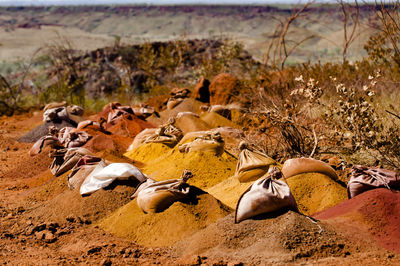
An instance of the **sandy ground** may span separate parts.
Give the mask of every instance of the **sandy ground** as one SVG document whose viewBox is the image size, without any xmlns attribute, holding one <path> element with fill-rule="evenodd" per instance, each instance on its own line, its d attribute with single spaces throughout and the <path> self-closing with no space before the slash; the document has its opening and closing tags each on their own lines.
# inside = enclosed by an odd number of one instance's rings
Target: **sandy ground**
<svg viewBox="0 0 400 266">
<path fill-rule="evenodd" d="M 32 176 L 39 171 L 45 171 L 46 167 L 45 162 L 38 162 L 37 167 L 28 172 L 23 169 L 27 159 L 26 154 L 31 145 L 17 142 L 16 139 L 41 122 L 41 113 L 37 112 L 34 116 L 28 114 L 11 117 L 0 117 L 0 163 L 0 259 L 4 264 L 19 265 L 33 265 L 40 264 L 44 265 L 65 264 L 94 264 L 98 265 L 155 264 L 169 265 L 178 263 L 192 265 L 242 265 L 240 260 L 231 261 L 223 254 L 230 249 L 217 249 L 206 256 L 191 255 L 179 256 L 170 248 L 149 248 L 140 246 L 131 241 L 113 236 L 103 231 L 97 227 L 75 217 L 68 218 L 66 222 L 59 224 L 52 221 L 39 221 L 30 219 L 25 214 L 33 210 L 39 203 L 31 200 L 27 195 L 38 188 L 31 184 Z M 345 226 L 338 223 L 334 224 L 336 231 L 343 235 L 352 237 L 349 248 L 351 256 L 344 254 L 340 256 L 313 256 L 309 258 L 305 257 L 288 261 L 286 256 L 276 260 L 276 253 L 273 249 L 270 254 L 275 256 L 273 264 L 289 263 L 294 264 L 333 265 L 357 265 L 361 264 L 370 265 L 390 265 L 399 263 L 398 255 L 387 252 L 375 247 L 375 245 L 361 228 L 353 228 L 349 225 Z M 223 224 L 230 221 L 228 216 L 216 224 Z M 353 237 L 355 231 L 358 231 L 357 236 Z M 249 252 L 248 256 L 256 255 Z M 296 241 L 295 237 L 290 242 Z"/>
</svg>

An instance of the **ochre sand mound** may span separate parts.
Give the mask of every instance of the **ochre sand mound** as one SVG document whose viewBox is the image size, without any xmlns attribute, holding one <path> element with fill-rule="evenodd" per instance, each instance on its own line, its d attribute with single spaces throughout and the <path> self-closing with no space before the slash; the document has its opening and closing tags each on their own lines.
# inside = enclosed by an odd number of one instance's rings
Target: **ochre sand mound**
<svg viewBox="0 0 400 266">
<path fill-rule="evenodd" d="M 176 119 L 175 126 L 182 130 L 183 133 L 186 134 L 190 132 L 204 131 L 213 128 L 204 121 L 200 118 L 193 115 L 182 115 L 181 117 L 177 118 Z"/>
<path fill-rule="evenodd" d="M 238 201 L 240 197 L 255 181 L 248 182 L 244 183 L 240 183 L 236 177 L 232 176 L 225 180 L 208 189 L 206 191 L 222 202 L 233 209 L 235 209 Z"/>
<path fill-rule="evenodd" d="M 31 178 L 41 173 L 46 170 L 47 170 L 53 159 L 48 156 L 49 148 L 45 148 L 41 153 L 37 155 L 32 157 L 28 155 L 28 152 L 24 152 L 20 155 L 18 159 L 14 160 L 13 164 L 11 169 L 2 174 L 2 178 L 11 178 L 20 180 L 23 179 Z"/>
<path fill-rule="evenodd" d="M 184 100 L 171 110 L 166 110 L 162 111 L 159 113 L 160 117 L 159 118 L 154 116 L 152 116 L 146 119 L 148 121 L 154 125 L 160 125 L 165 123 L 170 117 L 174 117 L 180 112 L 189 112 L 198 113 L 200 110 L 200 106 L 204 104 L 191 98 L 186 98 Z"/>
<path fill-rule="evenodd" d="M 192 186 L 189 198 L 184 202 L 176 202 L 163 212 L 150 214 L 146 214 L 139 208 L 135 199 L 119 209 L 111 215 L 100 222 L 99 226 L 105 230 L 117 236 L 131 239 L 139 244 L 147 246 L 168 246 L 172 245 L 177 241 L 181 240 L 204 228 L 208 225 L 227 215 L 231 210 L 220 202 L 210 195 Z"/>
<path fill-rule="evenodd" d="M 30 198 L 38 201 L 42 200 L 46 201 L 26 212 L 25 215 L 34 220 L 41 221 L 52 221 L 60 223 L 65 223 L 67 217 L 78 217 L 87 222 L 93 222 L 109 214 L 130 201 L 130 195 L 135 191 L 136 183 L 120 182 L 115 182 L 106 189 L 101 189 L 88 196 L 82 197 L 79 193 L 79 189 L 70 190 L 67 185 L 67 177 L 68 173 L 54 179 L 50 182 L 37 190 Z"/>
<path fill-rule="evenodd" d="M 258 264 L 289 263 L 295 258 L 299 259 L 303 257 L 312 258 L 316 258 L 336 256 L 343 256 L 352 252 L 345 239 L 335 233 L 330 227 L 323 224 L 317 223 L 302 215 L 294 212 L 290 212 L 277 216 L 277 214 L 244 221 L 238 224 L 234 224 L 234 215 L 232 214 L 221 219 L 190 237 L 177 243 L 174 248 L 175 251 L 178 256 L 200 255 L 201 257 L 205 256 L 210 259 L 233 261 L 238 261 L 254 265 Z"/>
<path fill-rule="evenodd" d="M 393 192 L 385 188 L 381 188 L 365 192 L 351 199 L 345 201 L 329 209 L 314 215 L 317 219 L 325 220 L 337 226 L 338 221 L 342 223 L 350 223 L 356 225 L 357 229 L 351 233 L 357 234 L 358 227 L 365 227 L 368 231 L 378 242 L 381 246 L 397 253 L 400 253 L 400 192 Z"/>
<path fill-rule="evenodd" d="M 308 173 L 294 176 L 287 179 L 286 180 L 294 196 L 300 211 L 301 212 L 307 215 L 311 215 L 315 213 L 329 208 L 347 199 L 347 190 L 329 177 L 318 173 Z"/>
<path fill-rule="evenodd" d="M 179 178 L 184 170 L 188 169 L 193 173 L 194 177 L 187 182 L 202 189 L 206 189 L 213 186 L 234 175 L 237 159 L 231 155 L 225 152 L 222 155 L 218 156 L 211 152 L 205 152 L 197 151 L 186 153 L 180 153 L 177 147 L 176 147 L 164 156 L 160 157 L 148 164 L 143 168 L 143 172 L 148 175 L 157 180 L 163 180 Z"/>
<path fill-rule="evenodd" d="M 158 143 L 147 143 L 143 144 L 131 151 L 127 152 L 123 155 L 130 159 L 144 163 L 148 163 L 166 154 L 170 151 L 171 151 L 171 148 L 164 144 Z"/>
<path fill-rule="evenodd" d="M 48 170 L 36 176 L 30 180 L 29 179 L 29 184 L 32 184 L 33 189 L 27 192 L 27 199 L 31 201 L 43 202 L 51 199 L 62 193 L 63 191 L 68 190 L 67 178 L 70 172 L 68 171 L 60 176 L 56 177 Z"/>
<path fill-rule="evenodd" d="M 237 128 L 238 126 L 228 119 L 214 112 L 210 112 L 209 114 L 208 112 L 201 116 L 201 119 L 207 123 L 212 128 L 224 127 L 228 127 Z"/>
</svg>

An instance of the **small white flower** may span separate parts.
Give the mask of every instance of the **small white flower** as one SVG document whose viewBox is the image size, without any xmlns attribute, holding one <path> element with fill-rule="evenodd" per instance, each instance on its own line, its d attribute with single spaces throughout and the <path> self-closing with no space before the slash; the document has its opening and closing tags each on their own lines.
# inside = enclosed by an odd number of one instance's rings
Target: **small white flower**
<svg viewBox="0 0 400 266">
<path fill-rule="evenodd" d="M 371 80 L 374 78 L 373 76 L 369 75 L 368 79 Z"/>
<path fill-rule="evenodd" d="M 303 82 L 304 80 L 303 81 L 303 77 L 301 74 L 300 76 L 295 78 L 295 81 L 299 81 Z"/>
<path fill-rule="evenodd" d="M 376 94 L 372 91 L 370 91 L 366 94 L 370 97 L 371 97 L 375 95 Z"/>
<path fill-rule="evenodd" d="M 363 88 L 364 91 L 367 91 L 368 90 L 368 86 L 366 85 L 364 85 Z"/>
</svg>

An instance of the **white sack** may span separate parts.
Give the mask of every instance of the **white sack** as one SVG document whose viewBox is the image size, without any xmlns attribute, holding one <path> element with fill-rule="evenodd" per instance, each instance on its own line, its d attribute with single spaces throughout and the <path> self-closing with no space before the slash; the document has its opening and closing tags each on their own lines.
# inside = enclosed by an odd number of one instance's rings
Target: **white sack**
<svg viewBox="0 0 400 266">
<path fill-rule="evenodd" d="M 132 177 L 136 178 L 139 182 L 143 182 L 148 178 L 139 169 L 132 165 L 128 163 L 114 163 L 107 165 L 103 162 L 98 164 L 91 174 L 85 179 L 80 188 L 80 194 L 83 195 L 90 194 L 102 188 L 109 186 L 113 181 L 118 180 L 126 180 Z"/>
</svg>

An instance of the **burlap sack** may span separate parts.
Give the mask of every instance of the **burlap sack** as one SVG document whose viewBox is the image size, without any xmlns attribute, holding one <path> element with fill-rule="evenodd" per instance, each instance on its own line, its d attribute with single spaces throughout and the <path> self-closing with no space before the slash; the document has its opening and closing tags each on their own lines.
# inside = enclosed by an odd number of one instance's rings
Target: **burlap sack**
<svg viewBox="0 0 400 266">
<path fill-rule="evenodd" d="M 79 122 L 83 121 L 84 119 L 82 116 L 84 112 L 83 108 L 80 107 L 76 105 L 71 105 L 69 106 L 58 106 L 60 107 L 47 108 L 50 106 L 46 106 L 45 109 L 46 109 L 43 115 L 43 121 L 48 122 L 56 122 L 62 120 L 66 121 L 70 123 L 75 126 L 77 126 Z M 53 105 L 57 107 L 57 104 Z"/>
<path fill-rule="evenodd" d="M 50 109 L 58 108 L 61 107 L 65 107 L 67 105 L 66 101 L 61 101 L 63 102 L 53 102 L 45 105 L 44 109 L 42 110 L 46 111 Z"/>
<path fill-rule="evenodd" d="M 181 103 L 183 100 L 183 98 L 169 98 L 167 104 L 167 110 L 171 110 Z"/>
<path fill-rule="evenodd" d="M 32 147 L 29 151 L 28 153 L 31 157 L 32 156 L 39 154 L 45 147 L 50 146 L 54 148 L 55 147 L 62 147 L 60 142 L 58 138 L 50 135 L 48 135 L 42 137 L 34 143 Z"/>
<path fill-rule="evenodd" d="M 323 174 L 328 176 L 337 181 L 338 177 L 334 169 L 326 163 L 322 161 L 309 158 L 296 158 L 294 159 L 290 159 L 285 162 L 282 168 L 282 172 L 286 178 L 288 178 L 295 175 L 314 172 Z"/>
<path fill-rule="evenodd" d="M 150 136 L 155 135 L 158 129 L 159 128 L 147 128 L 143 130 L 138 134 L 136 135 L 133 141 L 128 148 L 127 151 L 131 151 L 135 149 L 141 145 L 145 143 L 146 139 Z"/>
<path fill-rule="evenodd" d="M 187 153 L 196 151 L 207 152 L 212 152 L 216 155 L 221 155 L 224 151 L 224 143 L 223 139 L 219 133 L 215 133 L 213 132 L 210 134 L 208 133 L 202 136 L 196 137 L 193 141 L 183 144 L 178 147 L 179 151 L 183 153 Z"/>
<path fill-rule="evenodd" d="M 74 167 L 79 160 L 79 159 L 85 155 L 89 155 L 93 156 L 93 155 L 89 150 L 79 147 L 81 148 L 70 148 L 60 149 L 52 152 L 50 156 L 54 158 L 52 163 L 50 166 L 50 170 L 54 176 L 59 176 L 66 172 Z"/>
<path fill-rule="evenodd" d="M 157 182 L 153 180 L 149 179 L 145 182 L 140 185 L 132 196 L 133 197 L 137 197 L 137 203 L 144 213 L 151 213 L 162 212 L 170 206 L 175 202 L 184 198 L 189 194 L 190 190 L 190 186 L 185 182 L 192 177 L 191 171 L 185 170 L 182 175 L 181 179 L 178 179 L 162 181 Z"/>
<path fill-rule="evenodd" d="M 163 125 L 158 129 L 157 129 L 153 135 L 147 136 L 145 140 L 144 139 L 144 143 L 159 143 L 164 144 L 170 147 L 174 147 L 181 139 L 183 136 L 183 134 L 181 130 L 175 126 L 174 125 L 175 121 L 173 118 L 169 119 L 167 123 Z"/>
<path fill-rule="evenodd" d="M 134 112 L 131 106 L 123 106 L 118 103 L 110 103 L 104 107 L 102 112 L 107 113 L 108 113 L 107 118 L 107 123 L 111 123 L 120 116 L 127 114 L 134 115 Z"/>
<path fill-rule="evenodd" d="M 145 119 L 153 114 L 157 113 L 156 112 L 154 108 L 146 105 L 142 105 L 144 106 L 133 107 L 132 109 L 135 115 L 143 119 Z"/>
<path fill-rule="evenodd" d="M 95 121 L 89 120 L 85 120 L 78 123 L 80 124 L 77 125 L 77 129 L 80 130 L 84 129 L 89 126 L 93 126 L 98 128 L 100 129 L 101 127 L 101 123 Z"/>
<path fill-rule="evenodd" d="M 257 181 L 244 192 L 240 198 L 237 205 L 235 215 L 235 224 L 260 214 L 264 214 L 289 209 L 296 211 L 298 210 L 297 205 L 288 185 L 282 180 L 276 180 L 273 178 L 279 178 L 281 174 L 279 170 L 276 171 Z"/>
<path fill-rule="evenodd" d="M 253 151 L 243 142 L 239 143 L 239 148 L 241 151 L 239 155 L 239 159 L 237 165 L 235 175 L 239 182 L 243 183 L 256 180 L 261 177 L 267 173 L 271 165 L 276 165 L 276 161 L 271 158 L 265 154 L 258 151 Z"/>
<path fill-rule="evenodd" d="M 71 127 L 63 127 L 58 133 L 58 138 L 63 145 L 67 148 L 79 147 L 84 145 L 92 136 L 87 133 L 87 132 L 79 130 L 75 128 Z"/>
<path fill-rule="evenodd" d="M 347 186 L 348 197 L 351 198 L 366 191 L 378 188 L 386 188 L 391 189 L 400 190 L 400 178 L 399 174 L 395 171 L 388 170 L 374 167 L 369 167 L 358 165 L 354 165 L 351 170 L 351 176 Z"/>
<path fill-rule="evenodd" d="M 102 160 L 101 158 L 94 156 L 86 155 L 82 156 L 72 169 L 71 172 L 68 177 L 68 186 L 71 190 L 80 187 L 83 182 L 86 178 L 96 167 Z"/>
<path fill-rule="evenodd" d="M 43 121 L 46 122 L 52 122 L 60 120 L 58 117 L 58 112 L 59 112 L 65 108 L 66 107 L 59 107 L 55 108 L 47 109 L 43 114 Z"/>
</svg>

